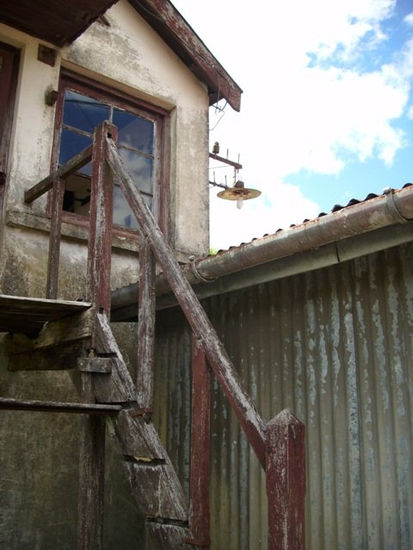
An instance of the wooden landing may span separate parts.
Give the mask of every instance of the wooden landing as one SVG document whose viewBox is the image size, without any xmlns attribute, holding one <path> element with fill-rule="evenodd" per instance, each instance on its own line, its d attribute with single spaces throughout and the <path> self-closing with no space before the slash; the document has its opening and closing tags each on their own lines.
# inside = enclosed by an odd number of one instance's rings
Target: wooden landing
<svg viewBox="0 0 413 550">
<path fill-rule="evenodd" d="M 84 302 L 44 299 L 4 295 L 0 294 L 0 332 L 22 333 L 28 335 L 37 334 L 41 329 L 45 322 L 58 320 L 83 311 L 90 308 L 91 304 Z"/>
</svg>

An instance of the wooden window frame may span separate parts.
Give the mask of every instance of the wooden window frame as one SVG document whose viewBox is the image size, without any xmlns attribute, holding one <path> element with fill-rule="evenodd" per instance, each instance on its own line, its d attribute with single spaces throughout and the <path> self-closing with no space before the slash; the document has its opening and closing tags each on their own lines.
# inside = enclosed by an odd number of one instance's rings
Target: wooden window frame
<svg viewBox="0 0 413 550">
<path fill-rule="evenodd" d="M 3 218 L 3 210 L 4 198 L 8 181 L 7 173 L 9 166 L 10 143 L 14 116 L 14 109 L 16 94 L 19 68 L 20 58 L 20 51 L 16 48 L 4 42 L 0 42 L 0 47 L 8 56 L 9 86 L 0 89 L 0 101 L 3 108 L 3 112 L 2 117 L 3 127 L 0 134 L 0 223 Z"/>
<path fill-rule="evenodd" d="M 153 212 L 163 233 L 169 239 L 169 214 L 168 210 L 169 198 L 169 183 L 170 149 L 169 145 L 170 123 L 170 113 L 162 108 L 111 87 L 65 69 L 61 74 L 57 99 L 51 163 L 51 170 L 57 169 L 60 147 L 60 140 L 63 118 L 64 95 L 67 88 L 86 95 L 92 95 L 95 99 L 108 102 L 117 107 L 153 120 L 156 129 L 154 145 L 155 153 L 155 163 L 157 163 L 157 181 L 154 181 L 153 194 Z M 89 217 L 63 210 L 63 222 L 87 228 L 89 227 Z M 138 239 L 138 230 L 124 227 L 115 224 L 112 231 L 115 236 Z M 50 218 L 52 213 L 51 200 L 51 193 L 49 193 L 46 214 Z"/>
</svg>

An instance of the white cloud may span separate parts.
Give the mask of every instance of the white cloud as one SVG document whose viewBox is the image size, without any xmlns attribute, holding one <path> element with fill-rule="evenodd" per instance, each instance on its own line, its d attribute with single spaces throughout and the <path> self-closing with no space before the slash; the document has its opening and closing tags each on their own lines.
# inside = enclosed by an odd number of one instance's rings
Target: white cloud
<svg viewBox="0 0 413 550">
<path fill-rule="evenodd" d="M 376 47 L 387 42 L 384 22 L 395 14 L 396 0 L 320 0 L 276 3 L 257 0 L 252 11 L 250 3 L 242 0 L 221 2 L 217 0 L 176 0 L 175 4 L 185 10 L 184 14 L 225 67 L 244 89 L 241 114 L 228 111 L 211 136 L 212 142 L 218 139 L 224 147 L 231 147 L 230 157 L 241 152 L 241 161 L 245 166 L 243 180 L 267 192 L 273 210 L 266 216 L 266 205 L 253 207 L 254 201 L 237 216 L 251 224 L 255 215 L 255 237 L 260 235 L 263 224 L 275 219 L 282 219 L 286 211 L 293 211 L 288 223 L 305 216 L 311 217 L 315 205 L 292 186 L 279 187 L 289 176 L 302 170 L 323 174 L 338 174 L 347 162 L 378 158 L 390 166 L 398 150 L 406 145 L 406 137 L 396 123 L 406 110 L 413 77 L 413 40 L 405 44 L 392 61 L 385 64 L 375 57 Z M 212 205 L 212 228 L 217 221 L 231 206 L 222 201 L 222 206 Z M 275 190 L 282 189 L 287 199 L 281 211 L 276 211 Z M 413 13 L 405 18 L 406 23 L 413 24 Z M 239 242 L 235 232 L 232 244 Z M 216 120 L 211 112 L 211 127 Z M 272 229 L 284 224 L 280 221 Z M 244 230 L 240 222 L 239 233 Z"/>
<path fill-rule="evenodd" d="M 406 16 L 405 15 L 404 21 L 409 25 L 413 26 L 413 12 L 411 13 Z"/>
<path fill-rule="evenodd" d="M 211 210 L 213 214 L 211 226 L 211 248 L 226 248 L 232 245 L 238 245 L 244 242 L 250 242 L 253 238 L 273 233 L 279 228 L 287 228 L 293 223 L 301 223 L 306 217 L 313 218 L 319 214 L 319 208 L 317 204 L 303 197 L 298 187 L 279 182 L 267 188 L 261 197 L 244 202 L 241 210 L 237 209 L 235 201 L 227 201 L 216 197 L 217 189 L 213 188 L 211 192 Z"/>
</svg>

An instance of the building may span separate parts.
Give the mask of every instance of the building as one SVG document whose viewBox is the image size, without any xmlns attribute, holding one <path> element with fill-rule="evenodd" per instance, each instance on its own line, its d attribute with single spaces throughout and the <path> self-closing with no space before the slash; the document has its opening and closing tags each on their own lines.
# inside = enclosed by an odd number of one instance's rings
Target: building
<svg viewBox="0 0 413 550">
<path fill-rule="evenodd" d="M 93 209 L 93 181 L 91 165 L 78 166 L 65 176 L 65 190 L 55 177 L 47 189 L 59 190 L 27 199 L 27 192 L 92 143 L 94 126 L 108 120 L 117 127 L 119 152 L 139 183 L 140 189 L 179 261 L 187 261 L 188 256 L 208 252 L 208 107 L 223 97 L 239 111 L 241 90 L 169 1 L 77 1 L 70 3 L 52 1 L 36 3 L 2 2 L 0 9 L 0 173 L 0 294 L 37 299 L 84 300 L 90 296 L 87 280 L 88 211 Z M 7 443 L 2 454 L 0 547 L 10 549 L 75 547 L 77 516 L 77 487 L 79 418 L 66 415 L 4 412 L 2 418 L 2 439 Z M 76 368 L 77 354 L 63 349 L 71 344 L 57 345 L 58 351 L 39 351 L 38 329 L 46 319 L 40 301 L 17 313 L 22 304 L 17 299 L 1 303 L 2 333 L 1 397 L 59 402 L 80 400 L 68 372 L 43 370 L 64 367 L 64 355 Z M 111 284 L 113 288 L 135 281 L 139 269 L 138 250 L 141 245 L 134 217 L 115 180 L 113 190 L 113 231 L 111 235 Z M 123 487 L 116 498 L 108 488 L 105 533 L 107 547 L 126 548 L 142 540 L 142 526 L 128 488 Z M 48 264 L 49 250 L 59 248 L 59 276 L 53 277 Z M 12 360 L 5 341 L 14 338 L 6 333 L 26 333 L 15 346 Z M 62 204 L 62 214 L 57 231 L 54 199 Z M 134 509 L 132 523 L 118 519 Z M 107 484 L 117 493 L 117 479 Z M 126 491 L 129 501 L 120 505 Z M 8 367 L 26 371 L 10 373 Z"/>
<path fill-rule="evenodd" d="M 308 549 L 405 549 L 413 547 L 412 448 L 412 252 L 413 186 L 333 208 L 333 212 L 212 256 L 207 256 L 207 107 L 222 97 L 239 110 L 241 91 L 168 0 L 61 3 L 49 0 L 28 8 L 5 1 L 0 8 L 1 80 L 1 170 L 0 352 L 1 384 L 1 435 L 0 548 L 9 550 L 74 548 L 107 549 L 209 547 L 219 550 L 267 548 L 267 514 L 280 507 L 276 498 L 267 509 L 266 475 L 275 461 L 267 445 L 271 419 L 287 407 L 304 422 L 307 471 L 306 538 Z M 298 493 L 297 502 L 284 508 L 297 514 L 293 522 L 270 521 L 269 549 L 277 548 L 280 533 L 297 537 L 283 548 L 303 548 L 304 461 L 298 451 L 294 460 L 287 463 L 292 481 L 282 496 Z M 287 425 L 302 452 L 302 423 Z M 206 358 L 215 376 L 210 395 Z"/>
</svg>

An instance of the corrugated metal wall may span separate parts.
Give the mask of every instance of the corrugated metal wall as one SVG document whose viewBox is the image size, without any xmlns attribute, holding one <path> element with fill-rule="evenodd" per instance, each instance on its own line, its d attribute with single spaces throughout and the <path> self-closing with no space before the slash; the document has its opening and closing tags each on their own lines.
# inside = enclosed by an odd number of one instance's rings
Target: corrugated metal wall
<svg viewBox="0 0 413 550">
<path fill-rule="evenodd" d="M 305 422 L 307 433 L 307 546 L 312 550 L 351 549 L 413 549 L 413 437 L 412 432 L 413 246 L 409 244 L 331 267 L 208 299 L 204 304 L 266 422 L 286 406 Z M 212 502 L 213 548 L 217 550 L 266 549 L 266 498 L 263 474 L 233 415 L 228 409 L 220 391 L 214 383 L 212 419 Z M 156 397 L 156 419 L 182 479 L 188 478 L 190 398 L 190 336 L 181 316 L 171 309 L 159 315 Z"/>
</svg>

